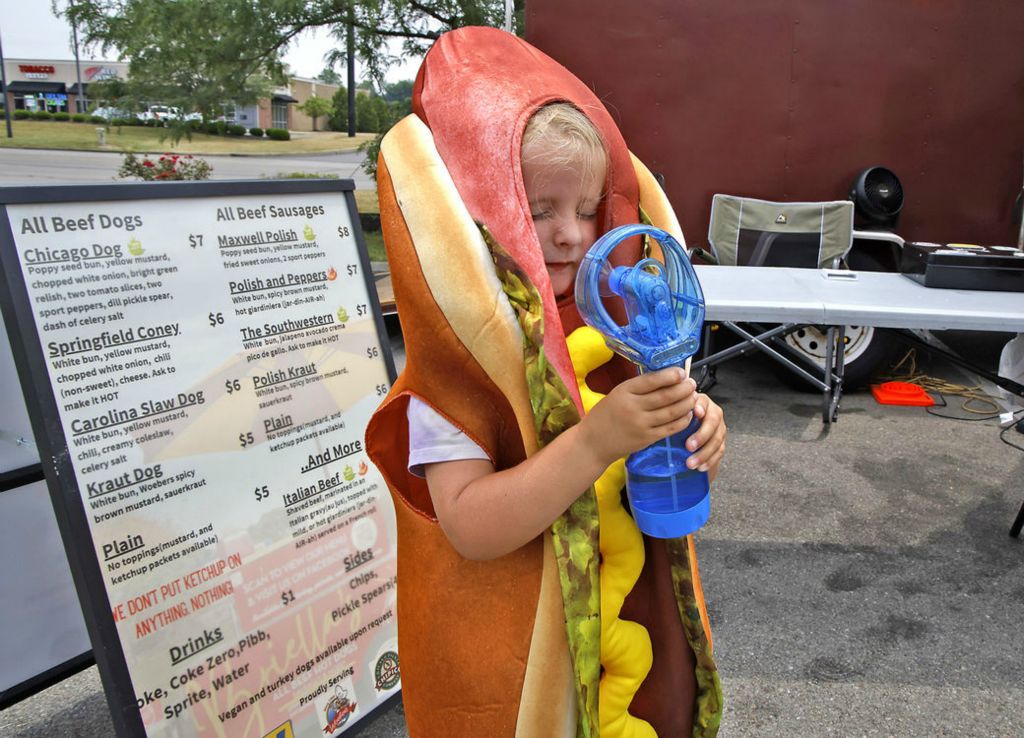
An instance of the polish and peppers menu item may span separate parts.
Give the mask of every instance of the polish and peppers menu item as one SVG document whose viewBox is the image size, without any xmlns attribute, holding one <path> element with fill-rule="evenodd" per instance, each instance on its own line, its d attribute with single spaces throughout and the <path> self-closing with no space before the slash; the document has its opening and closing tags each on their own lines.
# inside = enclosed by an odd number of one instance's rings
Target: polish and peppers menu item
<svg viewBox="0 0 1024 738">
<path fill-rule="evenodd" d="M 340 734 L 400 687 L 395 612 L 395 523 L 385 485 L 366 455 L 362 438 L 370 416 L 389 386 L 389 376 L 345 196 L 334 192 L 7 205 L 8 218 L 74 472 L 143 724 L 150 736 L 328 736 Z"/>
</svg>

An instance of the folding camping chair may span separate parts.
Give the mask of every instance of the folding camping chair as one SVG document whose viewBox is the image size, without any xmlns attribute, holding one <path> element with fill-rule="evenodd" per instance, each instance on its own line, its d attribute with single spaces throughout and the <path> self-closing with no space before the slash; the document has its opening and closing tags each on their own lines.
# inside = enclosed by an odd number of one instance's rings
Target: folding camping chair
<svg viewBox="0 0 1024 738">
<path fill-rule="evenodd" d="M 713 197 L 708 239 L 714 257 L 720 265 L 741 266 L 771 266 L 821 268 L 837 268 L 852 246 L 854 204 L 850 201 L 785 203 L 717 194 Z M 823 421 L 827 424 L 835 420 L 842 391 L 845 332 L 843 326 L 828 326 L 826 334 L 824 368 L 806 360 L 806 368 L 794 360 L 797 356 L 785 343 L 785 336 L 808 327 L 804 324 L 786 324 L 772 327 L 723 321 L 719 323 L 740 337 L 741 343 L 715 352 L 710 344 L 712 331 L 705 330 L 703 356 L 692 364 L 693 369 L 707 367 L 708 375 L 714 382 L 714 368 L 723 361 L 758 349 L 823 391 Z"/>
</svg>

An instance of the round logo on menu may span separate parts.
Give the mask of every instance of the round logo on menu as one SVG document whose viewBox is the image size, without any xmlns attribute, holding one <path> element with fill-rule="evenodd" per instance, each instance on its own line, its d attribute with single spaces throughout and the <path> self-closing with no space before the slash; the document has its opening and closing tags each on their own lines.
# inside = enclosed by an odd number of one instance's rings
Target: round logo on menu
<svg viewBox="0 0 1024 738">
<path fill-rule="evenodd" d="M 397 685 L 400 679 L 400 675 L 398 654 L 393 651 L 386 651 L 377 660 L 374 671 L 375 687 L 378 691 L 386 691 L 391 689 Z"/>
<path fill-rule="evenodd" d="M 334 733 L 347 722 L 350 716 L 356 710 L 356 704 L 349 699 L 347 691 L 343 688 L 337 686 L 334 694 L 328 702 L 325 709 L 325 715 L 327 723 L 323 729 L 324 733 L 330 735 Z"/>
</svg>

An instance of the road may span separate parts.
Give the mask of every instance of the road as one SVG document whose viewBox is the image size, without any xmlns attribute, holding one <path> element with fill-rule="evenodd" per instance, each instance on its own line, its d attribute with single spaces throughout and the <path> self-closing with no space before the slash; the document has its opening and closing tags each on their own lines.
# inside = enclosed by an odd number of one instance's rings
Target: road
<svg viewBox="0 0 1024 738">
<path fill-rule="evenodd" d="M 118 153 L 13 149 L 0 149 L 0 185 L 45 184 L 67 184 L 120 181 L 115 177 L 123 156 Z M 360 151 L 338 153 L 260 157 L 211 155 L 202 157 L 214 167 L 210 179 L 256 179 L 271 178 L 295 172 L 328 174 L 355 180 L 356 189 L 373 189 L 374 183 L 361 167 L 364 156 Z"/>
</svg>

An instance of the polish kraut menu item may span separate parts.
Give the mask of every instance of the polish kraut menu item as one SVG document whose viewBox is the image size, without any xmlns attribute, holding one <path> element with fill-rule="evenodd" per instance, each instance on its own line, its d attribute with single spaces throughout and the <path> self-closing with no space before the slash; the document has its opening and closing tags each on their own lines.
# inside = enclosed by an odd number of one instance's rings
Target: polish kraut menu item
<svg viewBox="0 0 1024 738">
<path fill-rule="evenodd" d="M 224 196 L 141 200 L 8 204 L 7 217 L 70 461 L 143 724 L 148 736 L 328 736 L 342 733 L 400 686 L 395 611 L 395 518 L 385 485 L 365 453 L 362 439 L 369 417 L 389 387 L 389 371 L 368 284 L 343 191 Z"/>
</svg>

